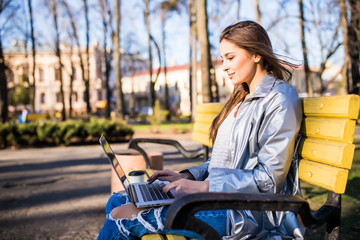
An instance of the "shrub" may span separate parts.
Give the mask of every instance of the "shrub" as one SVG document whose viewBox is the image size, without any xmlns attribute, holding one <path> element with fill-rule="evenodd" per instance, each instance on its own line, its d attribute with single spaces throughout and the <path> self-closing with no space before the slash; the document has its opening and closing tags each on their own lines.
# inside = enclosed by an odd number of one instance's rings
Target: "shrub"
<svg viewBox="0 0 360 240">
<path fill-rule="evenodd" d="M 3 148 L 11 146 L 19 147 L 24 146 L 32 146 L 53 145 L 63 144 L 68 145 L 76 143 L 77 144 L 95 143 L 103 132 L 112 141 L 122 141 L 130 139 L 134 133 L 134 132 L 131 128 L 126 126 L 120 121 L 103 119 L 99 120 L 93 118 L 88 121 L 77 120 L 75 121 L 71 120 L 57 123 L 49 121 L 42 122 L 20 123 L 22 124 L 11 123 L 0 124 L 0 148 Z"/>
</svg>

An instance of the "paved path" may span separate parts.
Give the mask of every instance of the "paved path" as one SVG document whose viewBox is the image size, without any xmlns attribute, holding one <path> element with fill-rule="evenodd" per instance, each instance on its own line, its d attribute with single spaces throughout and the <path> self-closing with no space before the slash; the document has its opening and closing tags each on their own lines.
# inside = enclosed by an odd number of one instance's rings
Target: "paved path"
<svg viewBox="0 0 360 240">
<path fill-rule="evenodd" d="M 105 215 L 104 211 L 106 202 L 110 194 L 110 166 L 99 144 L 86 146 L 57 147 L 15 150 L 0 150 L 0 239 L 95 239 L 105 220 Z M 153 151 L 163 151 L 165 156 L 164 167 L 173 170 L 180 170 L 192 165 L 193 161 L 183 161 L 174 147 L 154 144 L 145 144 L 145 149 Z M 172 134 L 171 138 L 177 138 L 189 149 L 196 149 L 200 145 L 190 140 L 190 134 L 178 135 Z M 112 144 L 114 151 L 119 151 L 127 148 L 127 143 L 122 144 Z M 153 133 L 134 136 L 137 137 L 154 137 Z M 156 135 L 155 137 L 170 137 L 168 133 L 167 135 Z"/>
<path fill-rule="evenodd" d="M 12 150 L 0 150 L 0 239 L 95 239 L 105 220 L 104 208 L 107 200 L 110 195 L 110 165 L 105 157 L 100 145 L 60 147 Z M 152 144 L 145 144 L 146 149 L 152 151 L 163 151 L 165 156 L 164 167 L 173 170 L 181 170 L 193 165 L 193 160 L 183 160 L 174 147 Z M 175 134 L 171 133 L 156 135 L 149 133 L 140 133 L 133 137 L 144 137 L 177 138 L 188 149 L 197 149 L 200 145 L 190 140 L 190 134 Z M 127 148 L 127 143 L 123 144 L 112 144 L 114 151 L 119 151 Z M 360 135 L 359 130 L 356 135 Z"/>
</svg>

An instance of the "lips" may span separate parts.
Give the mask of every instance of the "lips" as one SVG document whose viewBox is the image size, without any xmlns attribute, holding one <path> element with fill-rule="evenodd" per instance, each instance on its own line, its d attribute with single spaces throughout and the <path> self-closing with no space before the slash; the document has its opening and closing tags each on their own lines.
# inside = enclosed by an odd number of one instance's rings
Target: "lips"
<svg viewBox="0 0 360 240">
<path fill-rule="evenodd" d="M 234 75 L 234 73 L 229 73 L 227 74 L 230 79 L 232 79 L 232 78 Z"/>
</svg>

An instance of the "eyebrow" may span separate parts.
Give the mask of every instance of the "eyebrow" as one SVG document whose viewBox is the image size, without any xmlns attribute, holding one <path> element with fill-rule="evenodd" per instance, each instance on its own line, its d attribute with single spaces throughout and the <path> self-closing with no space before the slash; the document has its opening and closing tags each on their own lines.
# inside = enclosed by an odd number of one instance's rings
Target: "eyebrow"
<svg viewBox="0 0 360 240">
<path fill-rule="evenodd" d="M 226 57 L 231 54 L 234 54 L 234 52 L 228 52 L 224 54 L 224 57 Z M 222 56 L 221 57 L 222 59 Z"/>
</svg>

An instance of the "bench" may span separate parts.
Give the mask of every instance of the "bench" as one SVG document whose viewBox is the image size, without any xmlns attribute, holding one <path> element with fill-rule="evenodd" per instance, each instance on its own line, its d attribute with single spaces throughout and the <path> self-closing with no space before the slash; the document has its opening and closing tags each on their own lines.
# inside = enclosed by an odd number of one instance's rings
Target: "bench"
<svg viewBox="0 0 360 240">
<path fill-rule="evenodd" d="M 25 121 L 28 122 L 28 121 L 32 121 L 47 120 L 49 118 L 48 114 L 34 113 L 29 113 L 31 114 L 27 114 L 26 117 Z"/>
<path fill-rule="evenodd" d="M 328 190 L 327 202 L 317 210 L 312 210 L 307 200 L 299 196 L 284 195 L 269 193 L 254 194 L 238 193 L 201 193 L 184 195 L 175 201 L 169 208 L 165 224 L 169 229 L 187 229 L 198 233 L 206 239 L 221 239 L 217 232 L 207 225 L 194 217 L 195 213 L 201 210 L 216 209 L 241 209 L 267 211 L 291 211 L 295 213 L 300 223 L 308 229 L 315 229 L 326 223 L 325 239 L 339 239 L 341 210 L 341 195 L 345 192 L 348 175 L 353 159 L 355 146 L 352 144 L 360 106 L 360 97 L 356 95 L 347 95 L 345 96 L 338 96 L 311 98 L 302 99 L 304 117 L 301 128 L 302 139 L 298 151 L 300 157 L 299 162 L 299 178 L 305 182 Z M 165 239 L 160 234 L 150 234 L 142 237 L 142 239 Z M 179 236 L 166 235 L 167 239 L 186 239 Z M 196 127 L 200 125 L 203 131 L 209 128 L 195 123 L 194 129 L 196 133 Z M 139 139 L 134 142 L 141 142 Z"/>
<path fill-rule="evenodd" d="M 205 162 L 209 157 L 209 149 L 212 145 L 209 139 L 209 129 L 211 125 L 213 120 L 223 108 L 224 104 L 220 103 L 208 103 L 206 104 L 201 104 L 197 105 L 196 111 L 196 115 L 192 135 L 192 140 L 202 144 L 202 148 L 195 152 L 191 151 L 187 151 L 178 141 L 169 139 L 144 138 L 140 138 L 132 139 L 129 143 L 129 148 L 139 151 L 144 158 L 146 163 L 146 168 L 151 170 L 151 164 L 147 154 L 139 145 L 141 143 L 155 143 L 160 144 L 171 145 L 178 149 L 178 150 L 185 158 L 192 159 L 197 158 L 202 156 Z"/>
</svg>

